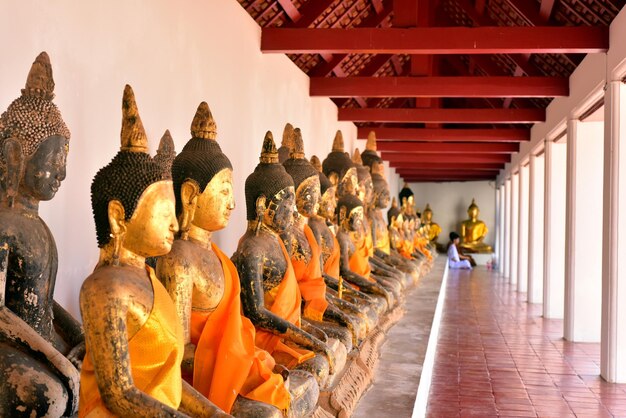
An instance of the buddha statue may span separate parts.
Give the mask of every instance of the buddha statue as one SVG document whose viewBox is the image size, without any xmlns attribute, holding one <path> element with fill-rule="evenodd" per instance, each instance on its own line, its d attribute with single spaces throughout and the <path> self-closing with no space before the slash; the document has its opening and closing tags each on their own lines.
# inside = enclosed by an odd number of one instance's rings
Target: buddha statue
<svg viewBox="0 0 626 418">
<path fill-rule="evenodd" d="M 468 252 L 481 253 L 492 253 L 492 247 L 485 243 L 483 241 L 488 232 L 488 228 L 483 221 L 478 219 L 479 209 L 473 198 L 467 212 L 469 219 L 464 220 L 461 224 L 461 241 L 460 248 Z"/>
<path fill-rule="evenodd" d="M 70 134 L 54 102 L 54 83 L 50 61 L 46 53 L 42 52 L 33 63 L 21 96 L 14 100 L 0 117 L 0 249 L 0 411 L 0 416 L 15 416 L 17 410 L 25 416 L 71 416 L 78 410 L 79 370 L 84 352 L 84 337 L 80 324 L 53 299 L 58 262 L 58 255 L 54 237 L 46 224 L 39 216 L 39 202 L 52 200 L 65 177 Z"/>
<path fill-rule="evenodd" d="M 336 196 L 337 200 L 346 194 L 356 194 L 358 181 L 356 169 L 353 164 L 349 156 L 344 151 L 344 144 L 342 132 L 338 130 L 333 141 L 332 148 L 326 159 L 322 163 L 322 171 L 330 181 L 332 185 L 336 187 Z"/>
<path fill-rule="evenodd" d="M 98 263 L 92 274 L 84 281 L 80 293 L 80 307 L 85 329 L 86 352 L 81 372 L 79 417 L 110 416 L 229 416 L 199 393 L 182 379 L 181 370 L 184 348 L 183 332 L 175 307 L 166 290 L 156 277 L 153 270 L 145 264 L 145 258 L 163 255 L 170 251 L 178 226 L 175 214 L 175 200 L 171 180 L 164 180 L 160 168 L 147 153 L 147 140 L 131 87 L 127 85 L 124 90 L 122 106 L 123 115 L 120 150 L 110 163 L 96 173 L 91 187 L 92 205 L 100 256 Z"/>
<path fill-rule="evenodd" d="M 289 160 L 291 149 L 293 148 L 294 138 L 294 128 L 291 123 L 287 123 L 284 128 L 283 133 L 281 145 L 278 149 L 279 161 L 282 165 L 288 158 Z"/>
<path fill-rule="evenodd" d="M 382 165 L 382 160 L 377 151 L 377 147 L 376 136 L 374 131 L 370 131 L 366 143 L 366 149 L 362 152 L 361 157 L 364 166 L 369 167 L 371 171 L 374 161 Z"/>
<path fill-rule="evenodd" d="M 256 345 L 269 352 L 277 362 L 291 369 L 296 367 L 312 372 L 323 387 L 334 370 L 334 357 L 331 347 L 324 341 L 325 333 L 313 331 L 315 336 L 302 328 L 301 311 L 302 298 L 288 251 L 279 236 L 292 225 L 294 218 L 295 193 L 293 180 L 278 161 L 278 153 L 271 132 L 268 131 L 264 139 L 260 162 L 246 180 L 245 189 L 248 226 L 232 259 L 240 276 L 243 311 L 256 327 Z"/>
<path fill-rule="evenodd" d="M 401 209 L 403 212 L 405 219 L 408 215 L 412 215 L 410 214 L 411 209 L 409 205 L 409 198 L 413 198 L 414 192 L 410 189 L 409 185 L 406 181 L 399 193 L 399 199 L 402 204 Z"/>
<path fill-rule="evenodd" d="M 433 243 L 435 245 L 439 235 L 442 230 L 440 226 L 432 220 L 433 212 L 428 203 L 427 204 L 422 213 L 422 227 L 427 238 L 429 242 Z"/>
<path fill-rule="evenodd" d="M 198 391 L 225 411 L 241 417 L 265 417 L 282 416 L 280 412 L 290 409 L 294 416 L 303 416 L 311 412 L 311 407 L 316 401 L 316 389 L 307 391 L 306 385 L 315 382 L 307 372 L 295 372 L 289 376 L 294 395 L 291 402 L 282 374 L 272 373 L 276 363 L 271 355 L 255 346 L 255 327 L 241 312 L 240 283 L 238 273 L 233 263 L 212 240 L 213 233 L 223 229 L 228 225 L 231 212 L 235 207 L 233 192 L 232 164 L 217 142 L 217 126 L 207 103 L 201 102 L 191 124 L 191 138 L 174 161 L 171 168 L 180 233 L 176 238 L 169 253 L 159 258 L 156 273 L 173 300 L 182 323 L 186 350 L 183 365 L 183 372 Z"/>
<path fill-rule="evenodd" d="M 321 259 L 321 250 L 314 232 L 309 225 L 309 220 L 317 216 L 320 197 L 320 180 L 317 170 L 305 159 L 303 139 L 300 129 L 296 128 L 294 132 L 294 146 L 291 152 L 290 158 L 283 163 L 287 172 L 293 179 L 296 195 L 296 210 L 294 214 L 294 223 L 280 235 L 290 250 L 291 260 L 304 302 L 303 315 L 303 320 L 321 329 L 330 337 L 338 340 L 344 345 L 347 352 L 351 351 L 353 343 L 357 341 L 357 326 L 352 318 L 327 300 L 326 293 L 326 286 L 322 270 Z M 336 358 L 338 364 L 340 359 Z"/>
</svg>

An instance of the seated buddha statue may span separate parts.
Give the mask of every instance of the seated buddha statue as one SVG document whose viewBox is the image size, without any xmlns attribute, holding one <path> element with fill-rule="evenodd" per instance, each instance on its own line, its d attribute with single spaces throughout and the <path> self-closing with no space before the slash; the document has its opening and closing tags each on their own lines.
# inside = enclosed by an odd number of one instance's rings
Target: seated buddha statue
<svg viewBox="0 0 626 418">
<path fill-rule="evenodd" d="M 291 260 L 304 302 L 302 319 L 323 330 L 327 335 L 340 341 L 348 352 L 352 350 L 352 342 L 356 343 L 356 325 L 353 319 L 332 303 L 327 300 L 326 284 L 323 275 L 321 261 L 321 250 L 314 232 L 309 225 L 309 220 L 316 216 L 320 198 L 320 182 L 317 170 L 311 165 L 304 155 L 304 147 L 302 135 L 300 129 L 296 128 L 294 132 L 294 146 L 291 152 L 290 158 L 283 163 L 287 172 L 293 179 L 296 195 L 296 210 L 294 214 L 294 223 L 280 235 L 290 250 Z"/>
<path fill-rule="evenodd" d="M 422 213 L 422 227 L 424 228 L 424 232 L 427 238 L 431 243 L 435 244 L 442 230 L 440 226 L 432 220 L 433 212 L 428 203 Z"/>
<path fill-rule="evenodd" d="M 282 138 L 281 145 L 278 149 L 279 161 L 282 165 L 288 158 L 289 160 L 291 149 L 293 148 L 294 138 L 294 128 L 291 123 L 287 123 L 284 128 Z"/>
<path fill-rule="evenodd" d="M 315 335 L 302 328 L 301 311 L 302 298 L 290 256 L 279 235 L 293 224 L 293 210 L 295 203 L 295 193 L 293 180 L 278 161 L 278 154 L 271 132 L 268 131 L 264 139 L 260 162 L 246 180 L 245 187 L 248 226 L 232 259 L 238 271 L 241 284 L 241 296 L 244 313 L 256 327 L 256 345 L 269 352 L 277 362 L 291 369 L 296 367 L 312 372 L 322 387 L 326 384 L 334 370 L 334 355 L 332 349 L 327 343 L 325 334 L 308 327 Z"/>
<path fill-rule="evenodd" d="M 470 219 L 464 220 L 461 224 L 461 241 L 460 248 L 468 252 L 481 253 L 492 253 L 492 247 L 485 243 L 483 241 L 488 232 L 488 228 L 483 221 L 478 219 L 479 209 L 473 198 L 467 212 Z"/>
<path fill-rule="evenodd" d="M 0 416 L 15 416 L 20 411 L 21 416 L 71 416 L 77 412 L 79 393 L 79 370 L 84 352 L 84 337 L 80 324 L 53 299 L 58 262 L 58 255 L 54 237 L 46 224 L 39 216 L 39 202 L 52 200 L 65 177 L 70 134 L 56 105 L 52 102 L 54 87 L 51 64 L 47 54 L 43 51 L 33 63 L 21 96 L 14 100 L 0 117 L 0 361 Z"/>
<path fill-rule="evenodd" d="M 156 273 L 172 298 L 182 322 L 187 355 L 183 362 L 183 372 L 197 390 L 223 410 L 236 416 L 257 417 L 273 417 L 288 409 L 296 416 L 303 416 L 312 412 L 311 407 L 316 401 L 316 390 L 307 390 L 301 386 L 316 383 L 307 372 L 294 372 L 289 377 L 294 396 L 290 397 L 282 375 L 273 372 L 275 361 L 267 352 L 255 347 L 255 328 L 251 321 L 241 313 L 240 282 L 238 273 L 233 263 L 212 240 L 213 233 L 226 227 L 235 204 L 233 193 L 232 164 L 217 142 L 217 126 L 207 103 L 201 102 L 191 124 L 191 138 L 174 161 L 171 168 L 180 231 L 169 253 L 159 258 Z"/>
<path fill-rule="evenodd" d="M 369 167 L 371 172 L 373 163 L 376 162 L 382 165 L 382 158 L 378 155 L 377 150 L 377 143 L 376 136 L 374 131 L 370 131 L 367 138 L 365 150 L 361 154 L 361 159 L 364 166 Z"/>
<path fill-rule="evenodd" d="M 98 171 L 91 185 L 92 206 L 100 255 L 98 263 L 92 274 L 84 281 L 80 293 L 80 307 L 85 329 L 86 352 L 81 372 L 79 417 L 121 416 L 145 417 L 162 416 L 229 416 L 184 381 L 181 375 L 181 366 L 184 350 L 183 330 L 174 305 L 167 291 L 156 277 L 153 269 L 145 264 L 146 257 L 160 256 L 170 251 L 178 225 L 175 215 L 175 200 L 171 180 L 164 180 L 163 173 L 147 152 L 147 141 L 132 89 L 127 85 L 124 91 L 122 107 L 123 113 L 120 150 L 110 163 Z"/>
</svg>

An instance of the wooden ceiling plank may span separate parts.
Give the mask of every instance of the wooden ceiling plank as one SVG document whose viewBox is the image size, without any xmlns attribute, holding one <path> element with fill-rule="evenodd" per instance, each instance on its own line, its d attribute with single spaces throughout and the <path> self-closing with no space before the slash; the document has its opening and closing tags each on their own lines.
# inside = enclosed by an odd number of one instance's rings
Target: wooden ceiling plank
<svg viewBox="0 0 626 418">
<path fill-rule="evenodd" d="M 545 109 L 453 109 L 447 108 L 443 109 L 379 108 L 365 108 L 361 109 L 347 108 L 339 108 L 338 113 L 339 121 L 390 123 L 465 123 L 469 124 L 480 123 L 536 123 L 545 121 Z"/>
<path fill-rule="evenodd" d="M 357 138 L 362 139 L 366 139 L 371 131 L 375 132 L 378 141 L 391 140 L 398 140 L 409 141 L 407 140 L 438 142 L 454 141 L 479 142 L 518 142 L 530 140 L 530 129 L 457 129 L 435 128 L 396 128 L 392 127 L 378 128 L 359 127 L 357 130 Z"/>
<path fill-rule="evenodd" d="M 292 21 L 298 21 L 301 17 L 301 15 L 298 10 L 294 5 L 291 0 L 277 0 L 277 1 L 291 20 Z"/>
<path fill-rule="evenodd" d="M 406 153 L 434 154 L 445 153 L 489 154 L 511 154 L 519 151 L 519 143 L 449 143 L 415 142 L 379 141 L 377 147 L 379 151 Z"/>
<path fill-rule="evenodd" d="M 313 22 L 319 18 L 326 9 L 332 5 L 335 0 L 309 0 L 298 10 L 301 16 L 298 20 L 290 22 L 282 26 L 289 29 L 289 27 L 296 28 L 305 28 L 310 26 Z"/>
<path fill-rule="evenodd" d="M 533 97 L 554 97 L 567 96 L 569 92 L 569 82 L 568 78 L 552 77 L 407 77 L 364 77 L 336 78 L 319 77 L 310 79 L 310 96 L 340 97 L 487 97 L 516 97 L 520 98 Z"/>
<path fill-rule="evenodd" d="M 434 162 L 434 163 L 441 162 L 454 163 L 473 162 L 477 163 L 481 162 L 485 163 L 489 162 L 494 163 L 507 163 L 511 161 L 511 154 L 458 154 L 452 153 L 430 154 L 414 154 L 402 153 L 382 152 L 381 155 L 382 159 L 392 162 L 406 162 L 411 163 Z"/>
<path fill-rule="evenodd" d="M 421 169 L 440 170 L 445 170 L 456 169 L 469 171 L 478 170 L 499 170 L 504 168 L 504 163 L 484 162 L 466 162 L 462 163 L 458 162 L 434 162 L 432 161 L 420 163 L 418 167 L 413 163 L 390 161 L 389 165 L 397 170 L 408 169 L 413 169 L 417 168 Z"/>
<path fill-rule="evenodd" d="M 262 28 L 261 50 L 265 53 L 372 53 L 449 54 L 553 53 L 599 53 L 608 51 L 608 27 L 600 26 L 559 27 L 433 27 L 401 29 L 387 28 L 323 29 L 298 29 Z"/>
</svg>

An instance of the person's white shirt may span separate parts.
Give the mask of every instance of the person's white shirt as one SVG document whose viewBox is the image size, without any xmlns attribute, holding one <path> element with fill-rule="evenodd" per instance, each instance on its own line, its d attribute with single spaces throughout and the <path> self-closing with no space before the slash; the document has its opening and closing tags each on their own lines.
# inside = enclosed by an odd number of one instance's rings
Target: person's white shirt
<svg viewBox="0 0 626 418">
<path fill-rule="evenodd" d="M 472 269 L 471 265 L 469 260 L 461 260 L 459 256 L 458 251 L 453 241 L 449 246 L 447 256 L 448 254 L 448 259 L 449 267 L 455 269 Z"/>
</svg>

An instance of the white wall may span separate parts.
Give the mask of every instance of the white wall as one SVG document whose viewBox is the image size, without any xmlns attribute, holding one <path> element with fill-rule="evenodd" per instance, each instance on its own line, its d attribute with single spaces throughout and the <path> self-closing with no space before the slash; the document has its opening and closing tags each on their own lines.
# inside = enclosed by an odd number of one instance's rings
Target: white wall
<svg viewBox="0 0 626 418">
<path fill-rule="evenodd" d="M 496 224 L 495 219 L 495 203 L 496 193 L 494 183 L 485 181 L 469 182 L 429 183 L 409 183 L 410 187 L 415 194 L 415 205 L 421 211 L 428 203 L 433 211 L 433 220 L 441 226 L 442 230 L 438 241 L 445 244 L 449 240 L 448 236 L 451 231 L 460 231 L 460 222 L 468 218 L 467 211 L 473 197 L 480 210 L 479 219 L 485 222 L 489 231 L 484 241 L 493 246 L 495 239 Z"/>
<path fill-rule="evenodd" d="M 154 152 L 164 130 L 169 128 L 179 151 L 189 138 L 189 127 L 198 103 L 204 100 L 209 103 L 218 125 L 218 140 L 234 166 L 236 208 L 228 228 L 215 239 L 227 254 L 231 254 L 245 228 L 244 180 L 257 163 L 265 130 L 271 130 L 279 143 L 284 125 L 289 122 L 302 129 L 307 155 L 315 153 L 323 159 L 330 150 L 335 131 L 342 128 L 348 152 L 353 150 L 357 128 L 351 123 L 337 122 L 337 108 L 328 98 L 309 98 L 309 78 L 284 55 L 263 55 L 260 51 L 260 28 L 235 0 L 173 2 L 164 0 L 115 0 L 104 2 L 61 0 L 50 2 L 24 0 L 17 2 L 1 2 L 1 15 L 7 17 L 0 27 L 0 38 L 5 40 L 0 68 L 0 109 L 4 109 L 19 95 L 31 64 L 39 52 L 46 50 L 51 58 L 56 84 L 56 101 L 72 134 L 66 179 L 55 199 L 42 205 L 41 215 L 49 225 L 56 239 L 60 261 L 55 298 L 74 314 L 78 315 L 78 295 L 82 281 L 93 270 L 98 254 L 90 206 L 89 187 L 95 172 L 110 161 L 119 148 L 122 90 L 127 82 L 135 89 L 141 116 Z M 398 179 L 387 170 L 387 178 L 397 195 Z"/>
</svg>

